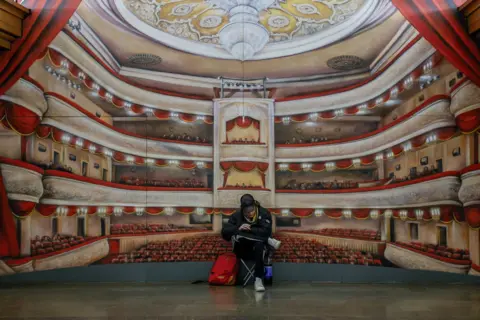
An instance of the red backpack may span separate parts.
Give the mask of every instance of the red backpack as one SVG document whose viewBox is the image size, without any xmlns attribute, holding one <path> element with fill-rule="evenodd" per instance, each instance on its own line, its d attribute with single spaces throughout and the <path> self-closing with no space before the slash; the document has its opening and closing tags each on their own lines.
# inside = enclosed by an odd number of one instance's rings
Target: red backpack
<svg viewBox="0 0 480 320">
<path fill-rule="evenodd" d="M 238 259 L 234 253 L 226 253 L 219 256 L 215 262 L 211 270 L 209 277 L 208 282 L 213 285 L 235 285 L 238 271 L 239 269 Z"/>
</svg>

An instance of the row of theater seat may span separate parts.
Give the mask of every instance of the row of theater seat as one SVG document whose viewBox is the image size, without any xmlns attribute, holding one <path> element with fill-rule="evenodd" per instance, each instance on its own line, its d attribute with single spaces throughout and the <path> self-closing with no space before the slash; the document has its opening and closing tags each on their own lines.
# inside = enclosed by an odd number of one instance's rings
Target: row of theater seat
<svg viewBox="0 0 480 320">
<path fill-rule="evenodd" d="M 112 259 L 112 263 L 127 263 L 158 262 L 198 261 L 214 261 L 218 255 L 223 253 L 232 252 L 231 243 L 225 241 L 217 235 L 207 235 L 199 237 L 193 237 L 180 240 L 174 240 L 162 242 L 152 242 L 141 248 L 132 252 L 125 254 L 121 254 Z"/>
<path fill-rule="evenodd" d="M 193 179 L 182 179 L 160 180 L 142 179 L 134 177 L 122 177 L 119 179 L 119 183 L 128 185 L 143 186 L 165 187 L 178 188 L 205 188 L 205 184 L 199 180 Z"/>
<path fill-rule="evenodd" d="M 358 183 L 351 181 L 343 181 L 339 182 L 335 180 L 336 181 L 324 181 L 302 182 L 298 182 L 295 180 L 291 180 L 285 185 L 280 189 L 293 190 L 328 190 L 347 189 L 358 188 Z"/>
<path fill-rule="evenodd" d="M 314 234 L 332 237 L 349 238 L 361 240 L 380 240 L 380 232 L 375 230 L 348 229 L 336 228 L 325 228 L 321 229 L 305 230 L 300 231 L 293 229 L 282 230 L 285 232 L 290 232 L 310 234 Z"/>
<path fill-rule="evenodd" d="M 171 224 L 115 224 L 111 226 L 111 235 L 126 234 L 136 234 L 159 233 L 177 232 L 200 231 L 205 231 L 210 230 L 206 227 L 199 227 L 179 226 Z"/>
<path fill-rule="evenodd" d="M 161 242 L 152 242 L 132 252 L 118 255 L 111 259 L 112 263 L 174 262 L 183 261 L 214 261 L 219 254 L 231 252 L 232 248 L 230 243 L 223 240 L 218 235 L 208 235 L 204 236 L 188 238 L 186 239 Z M 307 240 L 299 237 L 280 235 L 275 236 L 282 241 L 282 247 L 274 254 L 274 261 L 281 262 L 301 262 L 318 263 L 341 264 L 349 264 L 381 266 L 382 264 L 379 256 L 371 253 L 344 249 L 324 245 L 313 240 Z"/>
<path fill-rule="evenodd" d="M 403 242 L 397 241 L 395 243 L 401 246 L 414 249 L 420 251 L 442 257 L 457 260 L 470 260 L 470 254 L 468 250 L 464 249 L 456 249 L 438 245 L 432 244 L 425 244 L 417 242 Z"/>
<path fill-rule="evenodd" d="M 46 236 L 41 237 L 37 236 L 34 240 L 31 241 L 31 255 L 33 256 L 45 254 L 73 247 L 82 243 L 92 238 L 87 238 L 79 236 L 62 235 L 58 234 L 52 237 Z"/>
<path fill-rule="evenodd" d="M 283 242 L 279 250 L 275 252 L 274 261 L 280 262 L 315 263 L 340 264 L 368 265 L 373 266 L 383 266 L 379 255 L 368 252 L 335 247 L 325 245 L 315 240 L 306 239 L 289 235 L 284 235 L 280 234 L 275 237 Z"/>
</svg>

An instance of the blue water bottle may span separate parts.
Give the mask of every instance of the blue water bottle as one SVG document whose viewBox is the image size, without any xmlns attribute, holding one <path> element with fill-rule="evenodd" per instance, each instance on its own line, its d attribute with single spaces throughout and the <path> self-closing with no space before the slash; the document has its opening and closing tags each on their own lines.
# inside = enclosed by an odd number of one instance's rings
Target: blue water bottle
<svg viewBox="0 0 480 320">
<path fill-rule="evenodd" d="M 272 261 L 272 257 L 269 255 L 268 255 L 266 260 L 264 269 L 265 269 L 264 281 L 264 285 L 269 286 L 271 286 L 273 282 L 273 274 Z"/>
</svg>

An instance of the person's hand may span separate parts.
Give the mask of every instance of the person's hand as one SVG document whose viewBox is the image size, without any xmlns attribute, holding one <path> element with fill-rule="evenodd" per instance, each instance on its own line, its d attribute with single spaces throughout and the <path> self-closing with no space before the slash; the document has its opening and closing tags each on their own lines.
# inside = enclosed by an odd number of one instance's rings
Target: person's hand
<svg viewBox="0 0 480 320">
<path fill-rule="evenodd" d="M 251 230 L 251 226 L 248 224 L 242 224 L 239 228 L 240 231 L 249 231 Z"/>
</svg>

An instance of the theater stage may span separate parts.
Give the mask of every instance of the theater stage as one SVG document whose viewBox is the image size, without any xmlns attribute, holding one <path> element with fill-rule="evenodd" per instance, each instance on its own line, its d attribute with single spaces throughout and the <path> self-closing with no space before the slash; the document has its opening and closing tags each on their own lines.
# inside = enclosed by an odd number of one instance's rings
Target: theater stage
<svg viewBox="0 0 480 320">
<path fill-rule="evenodd" d="M 235 319 L 406 319 L 438 320 L 445 319 L 480 319 L 480 293 L 477 286 L 433 285 L 428 286 L 416 285 L 355 285 L 285 282 L 277 283 L 264 294 L 255 294 L 252 288 L 230 287 L 210 287 L 206 284 L 191 284 L 182 282 L 166 284 L 112 284 L 38 285 L 2 287 L 0 291 L 0 319 L 36 318 L 63 319 Z"/>
</svg>

